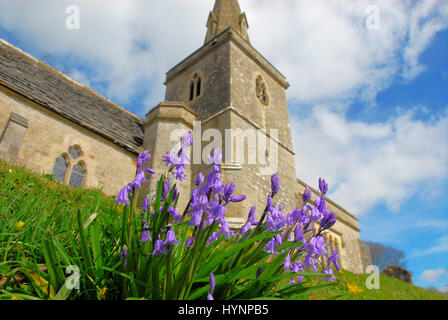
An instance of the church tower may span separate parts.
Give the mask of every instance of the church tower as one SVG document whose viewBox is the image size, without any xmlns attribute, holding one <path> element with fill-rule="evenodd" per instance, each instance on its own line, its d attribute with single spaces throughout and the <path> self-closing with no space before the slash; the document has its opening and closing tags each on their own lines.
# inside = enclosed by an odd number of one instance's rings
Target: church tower
<svg viewBox="0 0 448 320">
<path fill-rule="evenodd" d="M 223 151 L 223 181 L 227 183 L 233 181 L 236 185 L 235 194 L 247 194 L 247 200 L 229 208 L 227 216 L 231 226 L 237 227 L 243 224 L 251 207 L 256 206 L 258 216 L 262 215 L 270 189 L 271 174 L 278 172 L 281 183 L 281 191 L 275 200 L 284 204 L 287 211 L 299 205 L 298 191 L 291 137 L 286 92 L 289 85 L 284 76 L 251 45 L 248 34 L 248 24 L 246 16 L 241 10 L 237 0 L 216 0 L 213 10 L 210 14 L 206 25 L 207 31 L 204 45 L 166 73 L 166 89 L 165 102 L 161 103 L 147 114 L 146 118 L 144 147 L 149 150 L 153 156 L 151 165 L 162 174 L 164 167 L 160 165 L 160 160 L 170 142 L 170 135 L 175 129 L 194 130 L 195 150 L 191 158 L 193 163 L 188 174 L 189 183 L 181 183 L 184 193 L 189 194 L 199 171 L 207 175 L 210 168 L 206 161 L 205 155 L 211 153 L 213 143 Z M 189 199 L 181 199 L 180 203 L 187 203 Z"/>
</svg>

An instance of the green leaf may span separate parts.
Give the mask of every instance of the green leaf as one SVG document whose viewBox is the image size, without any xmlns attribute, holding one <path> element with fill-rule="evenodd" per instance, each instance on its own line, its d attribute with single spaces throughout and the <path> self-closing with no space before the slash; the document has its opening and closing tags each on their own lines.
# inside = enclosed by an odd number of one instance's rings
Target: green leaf
<svg viewBox="0 0 448 320">
<path fill-rule="evenodd" d="M 271 238 L 280 233 L 281 232 L 265 232 L 267 233 L 262 233 L 255 236 L 249 239 L 243 241 L 239 243 L 234 246 L 229 250 L 223 251 L 218 252 L 214 257 L 210 258 L 211 260 L 206 263 L 202 264 L 203 268 L 198 272 L 198 277 L 203 277 L 207 275 L 213 271 L 217 267 L 227 258 L 247 247 L 259 241 L 267 238 Z"/>
</svg>

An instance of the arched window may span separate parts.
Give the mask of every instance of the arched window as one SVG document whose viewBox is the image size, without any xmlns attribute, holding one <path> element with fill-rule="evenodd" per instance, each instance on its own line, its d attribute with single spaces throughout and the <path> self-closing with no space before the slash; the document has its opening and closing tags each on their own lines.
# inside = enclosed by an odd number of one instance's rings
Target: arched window
<svg viewBox="0 0 448 320">
<path fill-rule="evenodd" d="M 68 153 L 65 153 L 56 160 L 53 170 L 53 176 L 54 180 L 58 181 L 64 184 L 67 184 L 71 187 L 82 187 L 85 181 L 86 177 L 86 167 L 85 162 L 83 159 L 84 155 L 81 149 L 78 145 L 74 145 L 68 148 Z"/>
<path fill-rule="evenodd" d="M 201 95 L 202 87 L 201 89 L 202 83 L 201 79 L 197 73 L 193 76 L 193 78 L 191 82 L 190 81 L 189 100 L 192 101 L 197 98 Z"/>
<path fill-rule="evenodd" d="M 78 188 L 82 187 L 84 180 L 85 175 L 85 171 L 84 166 L 82 162 L 79 162 L 74 166 L 72 170 L 70 179 L 69 184 L 70 187 L 78 187 Z"/>
<path fill-rule="evenodd" d="M 77 159 L 81 157 L 81 152 L 79 146 L 75 146 L 77 145 L 70 147 L 68 152 L 71 158 L 73 159 Z"/>
<path fill-rule="evenodd" d="M 64 183 L 68 167 L 68 161 L 66 155 L 61 155 L 55 162 L 52 174 L 55 180 L 59 181 L 62 183 Z"/>
</svg>

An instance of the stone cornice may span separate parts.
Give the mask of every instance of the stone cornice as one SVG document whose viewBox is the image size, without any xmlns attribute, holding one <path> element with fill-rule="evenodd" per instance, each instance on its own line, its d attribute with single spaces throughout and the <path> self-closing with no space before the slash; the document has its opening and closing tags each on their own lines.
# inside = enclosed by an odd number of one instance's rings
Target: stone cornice
<svg viewBox="0 0 448 320">
<path fill-rule="evenodd" d="M 180 102 L 162 102 L 155 107 L 146 114 L 146 120 L 144 126 L 145 129 L 152 125 L 154 122 L 163 120 L 170 121 L 177 121 L 183 123 L 192 128 L 195 121 L 197 121 L 197 114 L 193 109 L 186 105 Z"/>
</svg>

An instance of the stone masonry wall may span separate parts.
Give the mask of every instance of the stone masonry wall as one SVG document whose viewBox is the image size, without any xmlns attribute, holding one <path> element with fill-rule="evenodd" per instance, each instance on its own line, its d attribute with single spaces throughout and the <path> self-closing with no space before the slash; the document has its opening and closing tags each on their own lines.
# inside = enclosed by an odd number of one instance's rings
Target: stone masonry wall
<svg viewBox="0 0 448 320">
<path fill-rule="evenodd" d="M 135 166 L 136 156 L 75 125 L 18 96 L 5 89 L 0 89 L 0 132 L 4 131 L 12 112 L 28 120 L 28 127 L 25 132 L 18 151 L 16 162 L 38 173 L 51 174 L 54 166 L 55 160 L 63 154 L 68 152 L 69 146 L 79 145 L 83 154 L 82 159 L 85 163 L 87 174 L 84 186 L 89 188 L 100 187 L 107 195 L 116 195 L 123 186 L 132 180 L 135 174 Z M 5 159 L 5 155 L 0 156 Z"/>
</svg>

